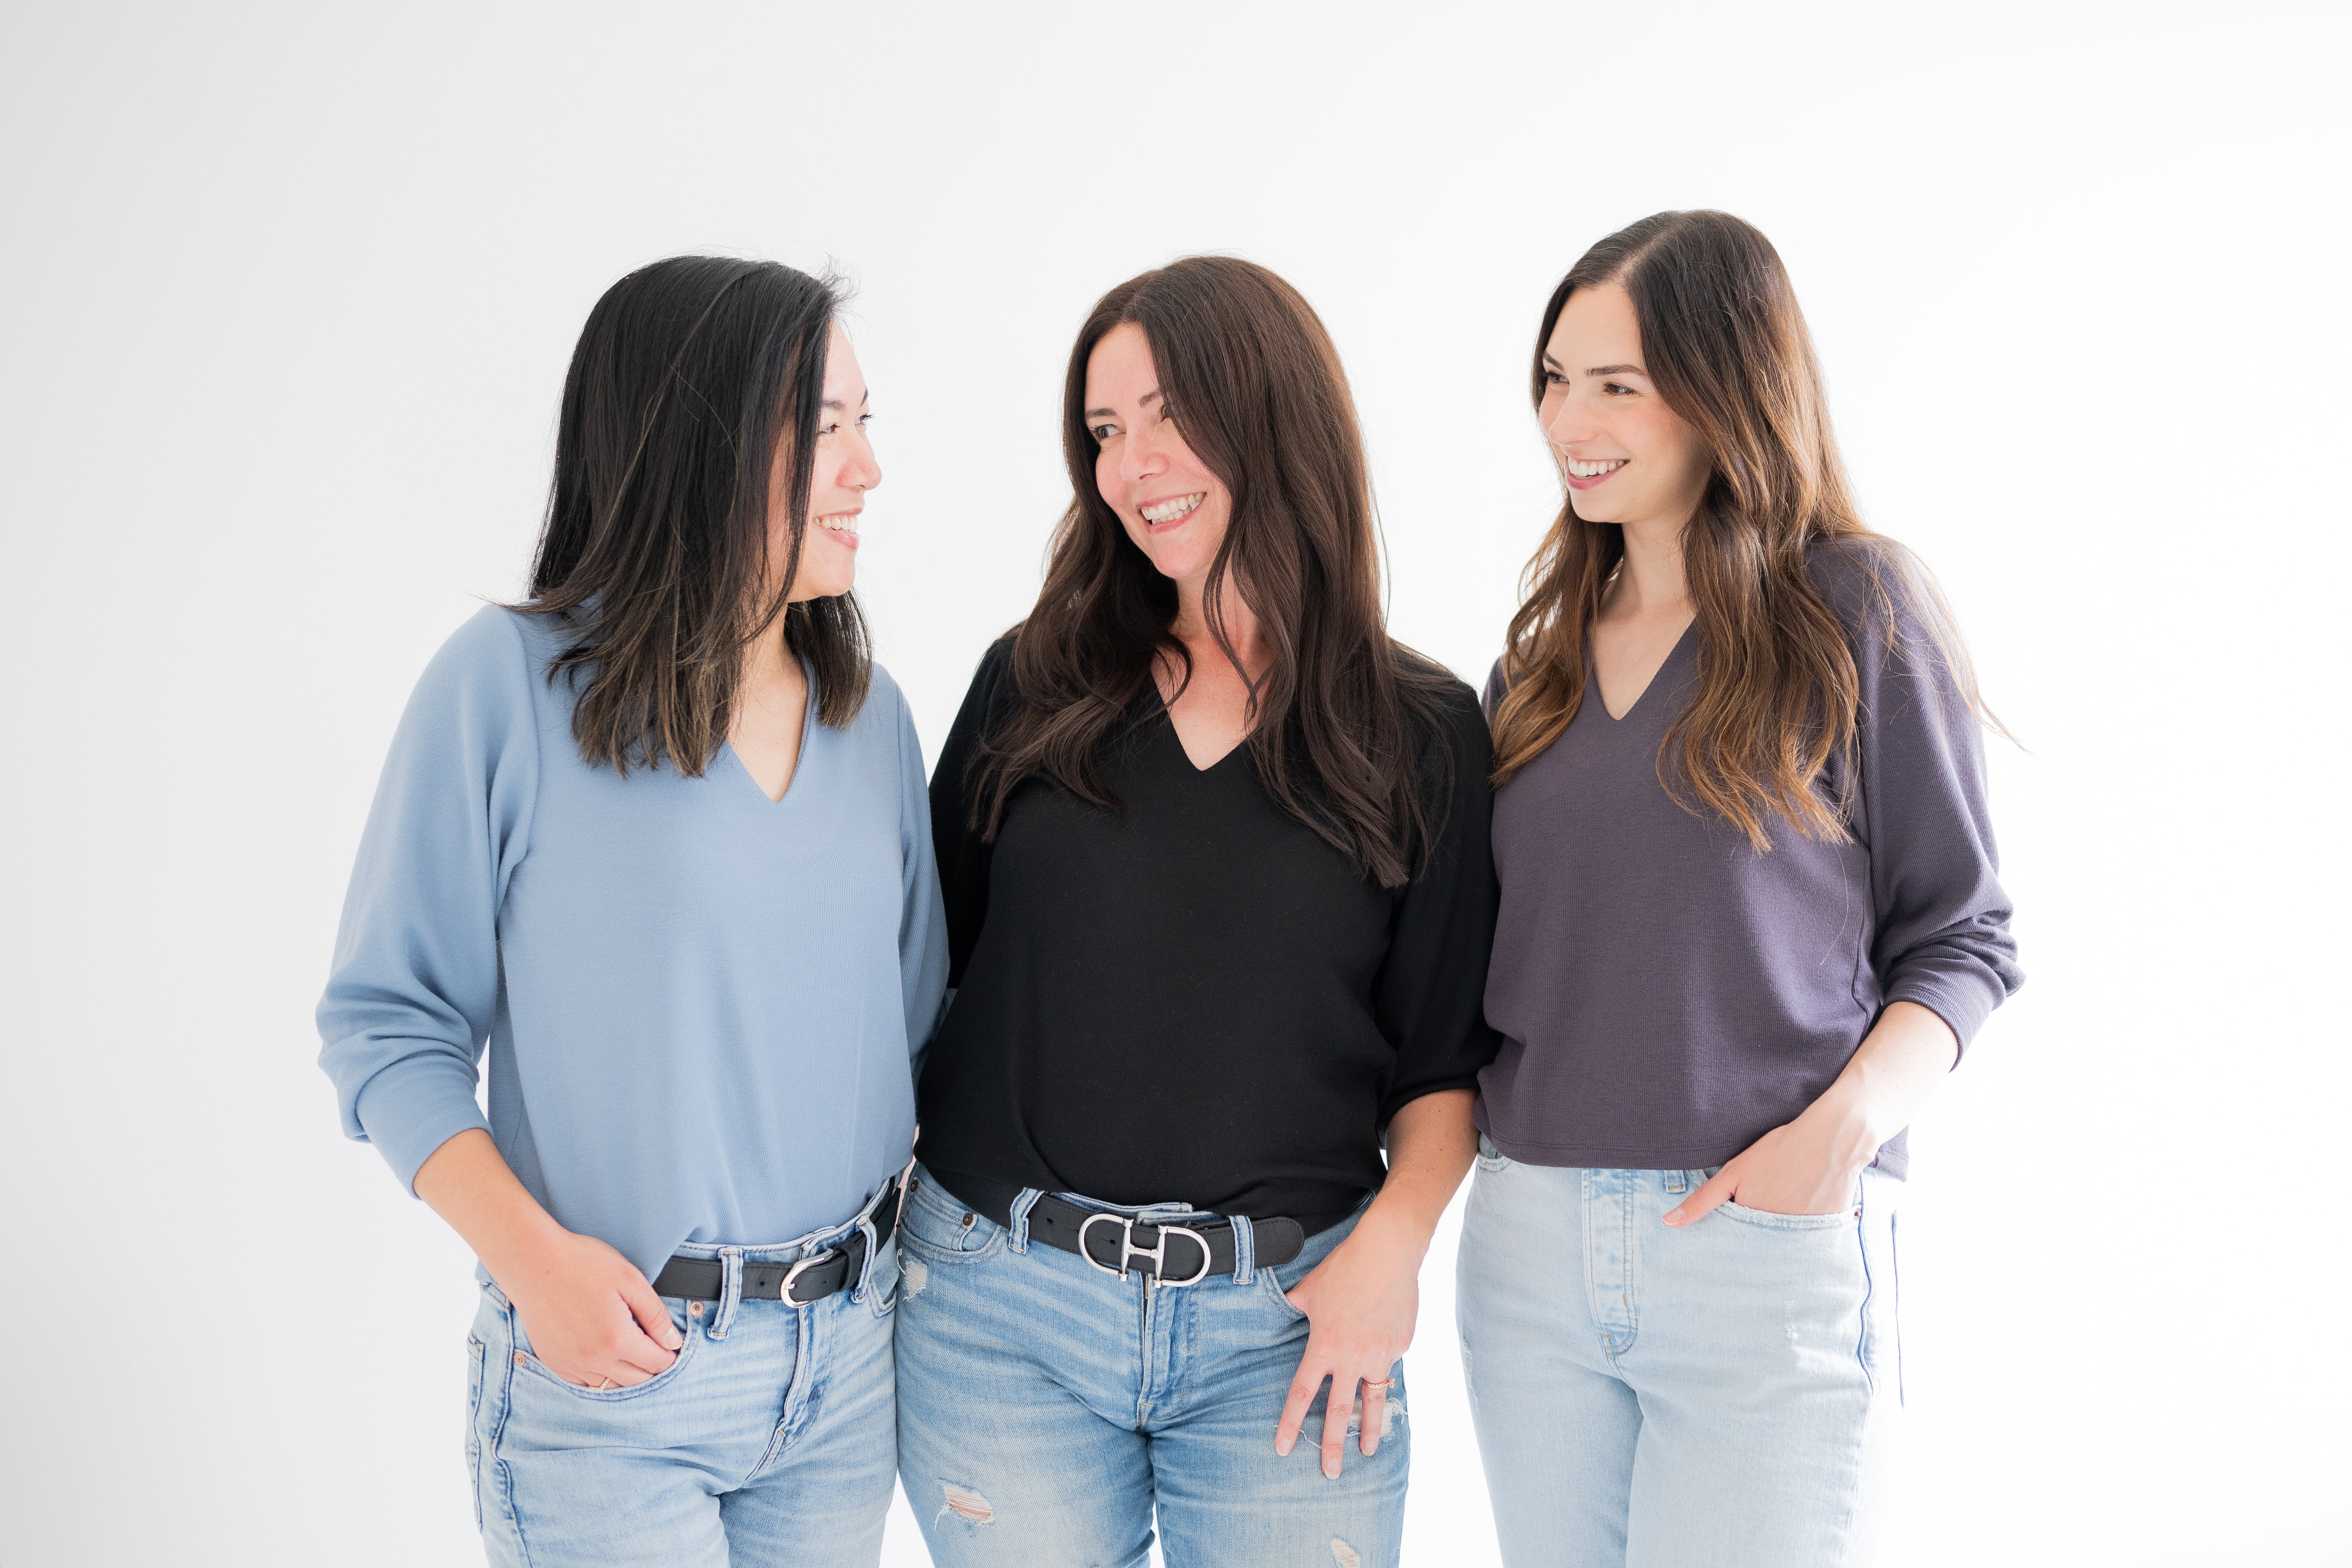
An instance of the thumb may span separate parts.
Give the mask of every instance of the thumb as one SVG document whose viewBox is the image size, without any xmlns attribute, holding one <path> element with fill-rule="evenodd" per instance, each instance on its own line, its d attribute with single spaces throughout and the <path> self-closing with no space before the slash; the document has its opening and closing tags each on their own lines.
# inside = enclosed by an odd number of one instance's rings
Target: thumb
<svg viewBox="0 0 2352 1568">
<path fill-rule="evenodd" d="M 1733 1169 L 1727 1165 L 1714 1177 L 1708 1180 L 1680 1205 L 1664 1216 L 1664 1223 L 1670 1227 L 1685 1226 L 1703 1217 L 1733 1195 L 1735 1182 Z"/>
<path fill-rule="evenodd" d="M 662 1348 L 675 1352 L 682 1346 L 684 1342 L 661 1299 L 644 1278 L 632 1269 L 621 1288 L 624 1300 L 643 1332 Z"/>
</svg>

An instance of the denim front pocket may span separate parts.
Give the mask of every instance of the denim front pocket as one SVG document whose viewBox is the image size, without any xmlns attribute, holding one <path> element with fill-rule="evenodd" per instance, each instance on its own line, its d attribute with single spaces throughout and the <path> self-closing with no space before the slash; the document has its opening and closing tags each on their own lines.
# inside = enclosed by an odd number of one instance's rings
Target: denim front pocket
<svg viewBox="0 0 2352 1568">
<path fill-rule="evenodd" d="M 1853 1227 L 1858 1213 L 1853 1207 L 1816 1215 L 1789 1215 L 1752 1209 L 1726 1199 L 1719 1206 L 1719 1211 L 1727 1216 L 1760 1229 L 1799 1232 L 1832 1230 Z"/>
<path fill-rule="evenodd" d="M 699 1325 L 692 1321 L 680 1321 L 681 1313 L 672 1309 L 673 1324 L 679 1329 L 683 1342 L 669 1366 L 643 1383 L 608 1389 L 588 1388 L 566 1380 L 526 1350 L 518 1354 L 518 1365 L 533 1375 L 533 1383 L 551 1385 L 582 1401 L 613 1403 L 640 1398 L 660 1391 L 677 1383 L 687 1369 L 704 1336 L 695 1331 Z"/>
<path fill-rule="evenodd" d="M 972 1262 L 992 1255 L 1003 1246 L 1007 1233 L 1002 1226 L 967 1208 L 926 1172 L 918 1172 L 902 1213 L 898 1235 L 901 1247 L 928 1259 L 950 1264 Z"/>
<path fill-rule="evenodd" d="M 1262 1268 L 1256 1271 L 1264 1289 L 1271 1304 L 1287 1318 L 1298 1321 L 1307 1321 L 1307 1315 L 1289 1300 L 1275 1269 Z"/>
<path fill-rule="evenodd" d="M 1491 1173 L 1498 1173 L 1507 1169 L 1513 1163 L 1503 1154 L 1484 1132 L 1478 1134 L 1475 1163 L 1479 1170 Z"/>
</svg>

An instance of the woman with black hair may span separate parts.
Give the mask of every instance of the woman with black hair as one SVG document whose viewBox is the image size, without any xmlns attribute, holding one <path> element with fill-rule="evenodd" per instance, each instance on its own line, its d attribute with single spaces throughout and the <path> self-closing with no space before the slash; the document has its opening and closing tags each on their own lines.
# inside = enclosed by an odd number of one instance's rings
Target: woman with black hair
<svg viewBox="0 0 2352 1568">
<path fill-rule="evenodd" d="M 899 1333 L 902 1478 L 937 1562 L 949 1566 L 1140 1563 L 1157 1521 L 1171 1563 L 1393 1563 L 1401 1534 L 1408 1453 L 1401 1359 L 1415 1327 L 1418 1265 L 1472 1154 L 1471 1085 L 1495 1048 L 1478 1005 L 1496 896 L 1487 845 L 1487 734 L 1471 690 L 1386 635 L 1362 441 L 1337 353 L 1307 301 L 1263 268 L 1202 256 L 1140 276 L 1105 295 L 1082 328 L 1066 372 L 1064 441 L 1074 491 L 1034 611 L 986 655 L 933 775 L 932 799 L 958 993 L 922 1084 L 923 1159 L 908 1194 Z"/>
<path fill-rule="evenodd" d="M 881 478 L 865 431 L 866 395 L 828 283 L 772 263 L 680 257 L 631 273 L 596 304 L 564 386 L 552 495 L 526 603 L 476 615 L 433 659 L 401 721 L 358 858 L 319 1023 L 348 1135 L 376 1143 L 402 1179 L 475 1248 L 482 1289 L 470 1350 L 468 1464 L 491 1563 L 875 1563 L 894 1472 L 894 1229 L 913 1130 L 913 1068 L 942 1004 L 946 953 L 919 746 L 904 699 L 869 657 L 852 588 L 862 498 Z M 487 1043 L 488 1117 L 474 1097 Z"/>
</svg>

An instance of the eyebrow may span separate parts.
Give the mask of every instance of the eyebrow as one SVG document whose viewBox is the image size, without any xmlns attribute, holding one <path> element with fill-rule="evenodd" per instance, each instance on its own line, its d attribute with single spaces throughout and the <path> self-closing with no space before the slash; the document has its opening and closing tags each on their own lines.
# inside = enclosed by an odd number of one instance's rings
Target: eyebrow
<svg viewBox="0 0 2352 1568">
<path fill-rule="evenodd" d="M 1591 377 L 1628 374 L 1646 375 L 1646 371 L 1638 364 L 1624 363 L 1588 368 L 1583 374 Z M 1553 370 L 1563 370 L 1559 361 L 1547 351 L 1541 356 L 1542 363 Z"/>
<path fill-rule="evenodd" d="M 824 399 L 821 405 L 822 408 L 840 410 L 845 409 L 846 405 L 845 400 L 835 398 Z M 870 393 L 861 393 L 860 405 L 865 406 L 870 400 Z"/>
<path fill-rule="evenodd" d="M 1108 407 L 1097 407 L 1085 410 L 1082 417 L 1088 419 L 1098 417 L 1117 417 L 1117 410 Z M 1155 387 L 1139 399 L 1139 406 L 1146 406 L 1161 397 L 1160 388 Z"/>
</svg>

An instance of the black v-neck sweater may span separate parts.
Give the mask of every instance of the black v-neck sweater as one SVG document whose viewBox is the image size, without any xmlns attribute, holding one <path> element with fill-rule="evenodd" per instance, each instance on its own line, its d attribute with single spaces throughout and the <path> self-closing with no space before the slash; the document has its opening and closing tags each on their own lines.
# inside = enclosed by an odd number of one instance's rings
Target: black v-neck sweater
<svg viewBox="0 0 2352 1568">
<path fill-rule="evenodd" d="M 1297 1217 L 1311 1232 L 1345 1216 L 1384 1176 L 1380 1134 L 1397 1108 L 1423 1093 L 1471 1086 L 1498 1048 L 1480 1005 L 1498 896 L 1490 851 L 1489 739 L 1475 694 L 1456 681 L 1444 693 L 1443 734 L 1424 738 L 1424 777 L 1443 778 L 1443 745 L 1452 779 L 1431 866 L 1404 888 L 1387 890 L 1268 797 L 1246 742 L 1204 771 L 1193 766 L 1150 685 L 1104 743 L 1103 773 L 1122 809 L 1105 811 L 1038 777 L 1016 788 L 992 846 L 972 828 L 971 761 L 984 733 L 996 733 L 1018 702 L 1008 637 L 985 656 L 932 775 L 930 808 L 950 930 L 953 998 L 919 1084 L 920 1156 L 934 1169 L 1132 1205 L 1177 1200 L 1215 1213 Z"/>
</svg>

